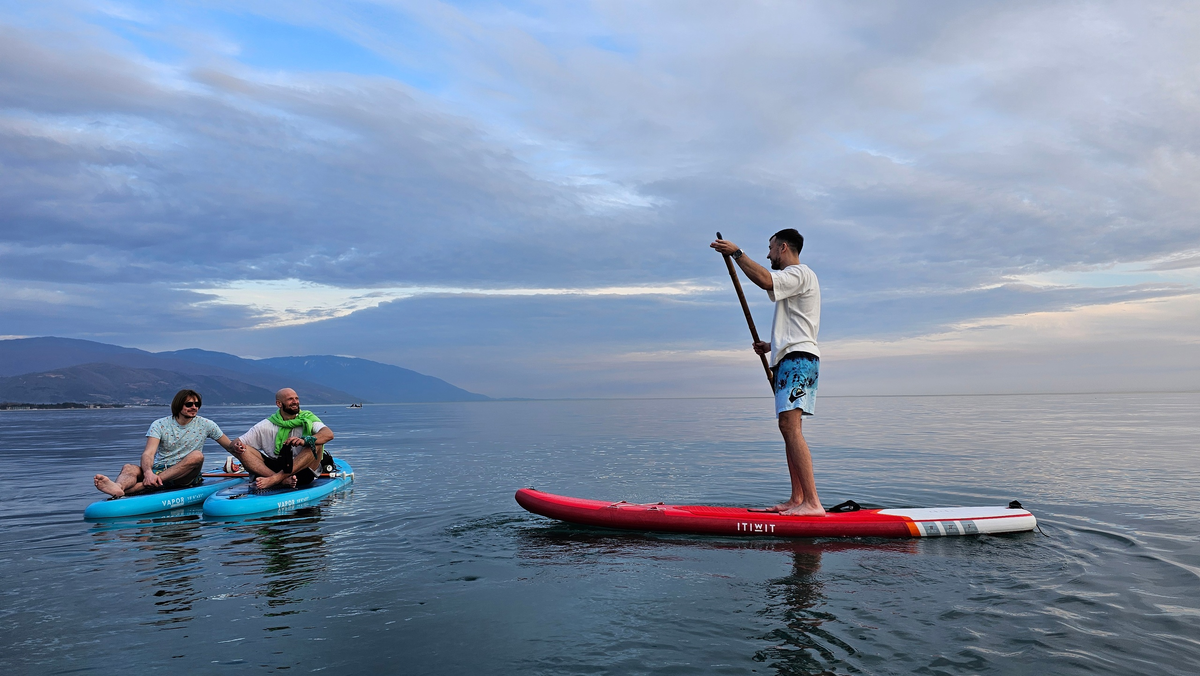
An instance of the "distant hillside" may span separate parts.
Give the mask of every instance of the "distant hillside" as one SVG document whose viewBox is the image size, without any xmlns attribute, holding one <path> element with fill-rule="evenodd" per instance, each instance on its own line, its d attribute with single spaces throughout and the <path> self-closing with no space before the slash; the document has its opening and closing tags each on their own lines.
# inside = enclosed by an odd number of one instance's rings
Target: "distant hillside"
<svg viewBox="0 0 1200 676">
<path fill-rule="evenodd" d="M 216 398 L 233 403 L 272 403 L 274 392 L 283 387 L 296 388 L 305 404 L 368 402 L 472 401 L 489 399 L 436 378 L 395 366 L 361 359 L 329 356 L 288 357 L 256 360 L 219 352 L 193 349 L 154 353 L 91 341 L 52 337 L 0 340 L 0 378 L 5 388 L 0 400 L 27 403 L 74 401 L 85 403 L 143 403 L 144 399 L 121 398 L 123 392 L 140 392 L 152 397 L 147 387 L 151 371 L 173 374 L 162 379 L 171 382 L 205 382 L 223 394 Z M 98 364 L 123 367 L 127 372 L 96 370 Z M 67 374 L 68 369 L 86 365 L 90 368 Z M 251 392 L 263 398 L 242 402 Z M 28 375 L 40 377 L 14 381 L 12 377 Z M 196 387 L 204 395 L 208 403 L 209 391 Z M 50 401 L 46 397 L 72 395 Z M 91 395 L 116 398 L 86 398 Z"/>
<path fill-rule="evenodd" d="M 283 387 L 291 387 L 302 393 L 304 402 L 316 404 L 343 403 L 362 400 L 359 396 L 288 374 L 260 368 L 228 369 L 206 362 L 174 357 L 172 353 L 155 353 L 90 341 L 52 337 L 0 340 L 0 376 L 36 373 L 85 364 L 104 363 L 123 366 L 133 369 L 163 370 L 195 377 L 206 376 L 236 381 L 272 392 L 270 396 L 258 403 L 271 404 L 274 400 L 274 392 Z M 225 355 L 234 365 L 238 362 L 256 363 L 230 355 Z"/>
<path fill-rule="evenodd" d="M 400 402 L 445 401 L 482 401 L 489 397 L 466 391 L 442 380 L 407 369 L 363 359 L 322 355 L 324 356 L 284 357 L 259 360 L 281 371 L 300 374 L 305 378 L 331 386 L 360 394 L 368 401 L 393 403 Z"/>
<path fill-rule="evenodd" d="M 51 337 L 0 340 L 0 377 L 40 372 L 88 363 L 115 363 L 110 360 L 138 355 L 153 356 L 149 352 L 91 341 Z"/>
<path fill-rule="evenodd" d="M 193 389 L 201 393 L 205 404 L 260 404 L 273 401 L 274 392 L 223 377 L 197 376 L 156 369 L 136 369 L 113 364 L 93 363 L 38 373 L 0 378 L 0 402 L 43 404 L 66 402 L 114 404 L 119 403 L 146 404 L 169 404 L 178 390 L 185 388 Z"/>
</svg>

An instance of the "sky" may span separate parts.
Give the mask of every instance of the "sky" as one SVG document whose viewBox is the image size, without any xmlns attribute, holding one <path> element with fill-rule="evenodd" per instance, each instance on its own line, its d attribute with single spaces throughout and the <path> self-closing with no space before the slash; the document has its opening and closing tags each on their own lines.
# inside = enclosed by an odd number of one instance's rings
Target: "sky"
<svg viewBox="0 0 1200 676">
<path fill-rule="evenodd" d="M 432 2 L 386 1 L 0 2 L 0 336 L 71 336 L 152 350 L 196 347 L 254 357 L 313 354 L 353 355 L 411 368 L 493 397 L 765 396 L 769 393 L 721 257 L 708 247 L 718 230 L 761 263 L 773 232 L 795 226 L 807 239 L 800 259 L 820 277 L 822 392 L 833 396 L 1200 390 L 1200 11 L 1187 2 Z M 770 333 L 771 302 L 752 287 L 747 292 L 760 332 Z"/>
</svg>

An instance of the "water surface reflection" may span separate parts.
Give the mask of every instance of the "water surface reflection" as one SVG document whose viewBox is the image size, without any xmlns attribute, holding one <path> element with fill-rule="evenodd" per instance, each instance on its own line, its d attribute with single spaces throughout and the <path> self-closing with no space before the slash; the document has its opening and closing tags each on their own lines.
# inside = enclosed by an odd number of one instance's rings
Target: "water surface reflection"
<svg viewBox="0 0 1200 676">
<path fill-rule="evenodd" d="M 654 642 L 663 622 L 689 621 L 653 610 L 639 610 L 644 597 L 662 594 L 676 583 L 663 578 L 704 578 L 710 593 L 721 593 L 711 586 L 714 570 L 741 571 L 727 577 L 736 597 L 748 593 L 757 622 L 749 623 L 748 639 L 752 652 L 744 653 L 752 662 L 765 664 L 776 673 L 789 676 L 854 672 L 863 652 L 879 648 L 853 612 L 839 618 L 841 598 L 831 601 L 825 587 L 832 579 L 841 597 L 847 593 L 841 582 L 847 571 L 871 566 L 872 557 L 919 554 L 917 540 L 865 540 L 857 541 L 764 539 L 749 540 L 648 533 L 626 533 L 556 524 L 519 530 L 517 557 L 529 567 L 563 569 L 574 576 L 612 579 L 618 589 L 627 585 L 639 588 L 641 593 L 627 596 L 615 590 L 604 594 L 614 615 L 613 623 L 628 629 L 649 631 L 638 640 Z M 779 560 L 778 554 L 787 565 L 787 573 L 748 583 L 763 566 L 778 567 Z M 698 623 L 695 630 L 701 634 L 714 629 Z M 823 573 L 823 564 L 831 561 L 832 571 Z M 861 639 L 868 642 L 862 649 L 853 645 Z M 654 591 L 656 577 L 663 591 Z M 722 622 L 733 620 L 735 616 L 726 616 Z"/>
<path fill-rule="evenodd" d="M 325 536 L 319 527 L 322 519 L 320 506 L 314 506 L 297 510 L 290 515 L 261 517 L 228 523 L 225 528 L 234 536 L 219 549 L 221 565 L 233 569 L 233 574 L 257 580 L 251 589 L 244 592 L 257 597 L 265 597 L 271 611 L 264 614 L 271 616 L 282 614 L 279 609 L 286 605 L 303 601 L 312 594 L 303 592 L 320 578 L 325 569 L 328 547 Z"/>
<path fill-rule="evenodd" d="M 834 615 L 822 609 L 826 600 L 822 593 L 822 582 L 819 577 L 823 548 L 819 545 L 798 546 L 792 553 L 792 570 L 789 575 L 769 581 L 767 591 L 769 603 L 761 614 L 782 617 L 785 626 L 773 629 L 761 638 L 775 645 L 755 652 L 753 659 L 758 662 L 766 662 L 780 674 L 824 674 L 831 673 L 825 666 L 838 661 L 837 653 L 853 656 L 855 649 L 821 627 L 823 623 L 837 620 Z"/>
<path fill-rule="evenodd" d="M 98 550 L 110 549 L 117 545 L 119 550 L 134 553 L 133 569 L 130 573 L 131 580 L 113 580 L 116 586 L 132 585 L 131 591 L 140 587 L 149 588 L 156 614 L 165 616 L 146 621 L 141 624 L 168 628 L 194 620 L 193 605 L 202 595 L 196 590 L 196 583 L 202 572 L 203 565 L 198 541 L 202 534 L 202 525 L 198 508 L 174 511 L 162 516 L 100 522 L 92 531 L 93 541 Z"/>
</svg>

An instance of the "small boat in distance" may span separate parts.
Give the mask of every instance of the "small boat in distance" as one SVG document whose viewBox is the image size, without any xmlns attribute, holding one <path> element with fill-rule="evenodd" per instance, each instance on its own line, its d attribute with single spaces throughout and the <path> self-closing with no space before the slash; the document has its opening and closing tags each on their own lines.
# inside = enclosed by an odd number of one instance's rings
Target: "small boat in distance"
<svg viewBox="0 0 1200 676">
<path fill-rule="evenodd" d="M 353 403 L 346 408 L 357 408 L 359 409 L 363 407 L 362 403 Z"/>
</svg>

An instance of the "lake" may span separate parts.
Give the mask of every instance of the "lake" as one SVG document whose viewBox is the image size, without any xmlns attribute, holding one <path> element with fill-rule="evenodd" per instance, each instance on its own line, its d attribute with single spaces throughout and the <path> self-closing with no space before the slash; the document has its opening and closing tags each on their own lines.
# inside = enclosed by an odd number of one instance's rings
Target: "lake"
<svg viewBox="0 0 1200 676">
<path fill-rule="evenodd" d="M 291 514 L 231 520 L 210 520 L 194 508 L 138 519 L 86 523 L 82 509 L 100 496 L 90 478 L 137 460 L 149 422 L 168 413 L 164 408 L 0 412 L 5 472 L 0 477 L 0 561 L 7 572 L 0 596 L 0 671 L 7 673 L 229 673 L 288 672 L 443 674 L 1194 674 L 1200 672 L 1200 393 L 822 399 L 806 426 L 822 502 L 897 507 L 1005 504 L 1018 499 L 1039 518 L 1042 533 L 910 540 L 793 540 L 636 534 L 568 526 L 526 513 L 512 499 L 521 486 L 594 499 L 765 507 L 787 496 L 784 451 L 768 399 L 531 401 L 312 408 L 338 435 L 329 449 L 355 466 L 353 489 Z M 261 407 L 205 407 L 201 412 L 234 436 L 274 410 Z M 222 463 L 225 452 L 209 441 L 206 467 Z"/>
</svg>

